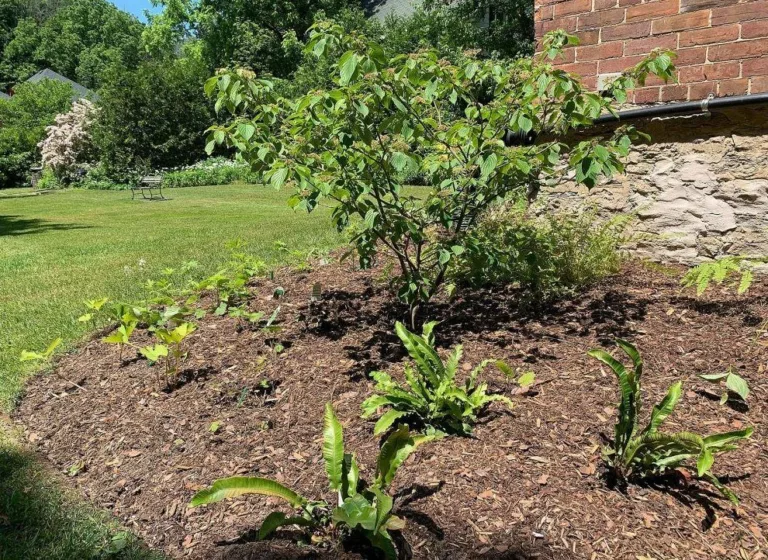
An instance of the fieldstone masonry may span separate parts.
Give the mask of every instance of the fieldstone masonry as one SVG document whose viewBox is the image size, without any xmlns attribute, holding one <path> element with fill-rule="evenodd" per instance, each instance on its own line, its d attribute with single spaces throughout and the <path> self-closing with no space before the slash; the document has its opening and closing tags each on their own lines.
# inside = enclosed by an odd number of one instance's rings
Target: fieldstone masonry
<svg viewBox="0 0 768 560">
<path fill-rule="evenodd" d="M 548 192 L 547 203 L 553 207 L 595 206 L 608 215 L 612 213 L 630 213 L 636 217 L 630 230 L 633 236 L 630 246 L 639 256 L 689 264 L 726 254 L 768 255 L 768 107 L 731 109 L 709 115 L 656 119 L 636 126 L 652 136 L 652 143 L 640 146 L 630 155 L 625 174 L 599 184 L 590 192 L 571 183 L 558 186 Z"/>
<path fill-rule="evenodd" d="M 633 250 L 647 257 L 690 264 L 726 254 L 768 255 L 768 104 L 719 111 L 707 116 L 676 117 L 633 123 L 653 137 L 652 144 L 641 146 L 631 155 L 626 174 L 596 187 L 590 194 L 569 184 L 556 187 L 547 201 L 553 206 L 596 205 L 607 213 L 628 212 L 635 215 Z M 562 69 L 581 75 L 586 85 L 597 89 L 603 80 L 636 63 L 657 46 L 678 52 L 676 84 L 664 84 L 652 78 L 646 86 L 635 91 L 631 99 L 635 106 L 660 102 L 699 101 L 711 95 L 721 97 L 768 92 L 768 0 L 535 0 L 536 37 L 559 27 L 579 36 L 582 45 L 569 49 L 556 64 Z"/>
</svg>

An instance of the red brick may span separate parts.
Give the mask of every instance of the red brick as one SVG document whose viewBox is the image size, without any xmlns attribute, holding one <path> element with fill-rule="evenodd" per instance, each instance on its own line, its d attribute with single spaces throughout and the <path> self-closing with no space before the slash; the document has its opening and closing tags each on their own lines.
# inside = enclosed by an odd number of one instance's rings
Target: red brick
<svg viewBox="0 0 768 560">
<path fill-rule="evenodd" d="M 704 11 L 693 12 L 664 18 L 653 21 L 653 34 L 656 35 L 676 31 L 681 31 L 703 27 L 707 27 L 709 23 L 710 10 L 702 10 Z"/>
<path fill-rule="evenodd" d="M 768 75 L 763 77 L 757 77 L 752 79 L 751 82 L 750 93 L 754 94 L 757 93 L 764 93 L 768 92 Z"/>
<path fill-rule="evenodd" d="M 710 94 L 716 94 L 717 90 L 717 82 L 702 82 L 704 83 L 691 84 L 689 88 L 689 100 L 694 101 L 704 100 L 709 97 Z"/>
<path fill-rule="evenodd" d="M 551 5 L 549 6 L 542 6 L 538 7 L 535 11 L 534 18 L 535 21 L 540 21 L 549 20 L 553 19 L 554 15 L 554 9 Z"/>
<path fill-rule="evenodd" d="M 582 86 L 588 90 L 594 91 L 597 90 L 597 76 L 591 76 L 582 78 Z"/>
<path fill-rule="evenodd" d="M 698 65 L 696 66 L 689 66 L 678 69 L 678 82 L 686 84 L 705 81 L 704 66 L 702 65 Z"/>
<path fill-rule="evenodd" d="M 578 47 L 576 51 L 576 57 L 578 61 L 586 61 L 610 59 L 623 56 L 623 42 L 619 41 L 590 46 Z"/>
<path fill-rule="evenodd" d="M 612 8 L 617 7 L 618 3 L 618 0 L 594 0 L 594 9 L 595 11 Z"/>
<path fill-rule="evenodd" d="M 644 88 L 635 90 L 633 95 L 634 103 L 638 104 L 642 104 L 658 102 L 660 98 L 660 94 L 661 88 L 657 87 L 651 88 Z"/>
<path fill-rule="evenodd" d="M 632 6 L 636 5 L 641 4 L 643 0 L 619 0 L 619 6 L 623 7 L 628 6 Z"/>
<path fill-rule="evenodd" d="M 603 74 L 621 72 L 629 68 L 634 66 L 643 60 L 643 57 L 637 57 L 617 58 L 605 60 L 600 60 L 599 65 L 599 74 Z"/>
<path fill-rule="evenodd" d="M 590 31 L 585 31 L 574 33 L 579 39 L 579 45 L 584 46 L 595 45 L 599 43 L 600 35 L 599 30 L 594 30 Z"/>
<path fill-rule="evenodd" d="M 686 47 L 709 44 L 722 43 L 734 41 L 738 40 L 740 33 L 740 27 L 738 23 L 728 25 L 691 31 L 683 32 L 679 34 L 679 47 Z"/>
<path fill-rule="evenodd" d="M 719 96 L 742 95 L 747 93 L 749 88 L 749 79 L 739 79 L 735 80 L 728 80 L 719 82 L 718 94 Z"/>
<path fill-rule="evenodd" d="M 656 36 L 643 39 L 639 39 L 627 40 L 624 44 L 624 56 L 647 54 L 656 48 L 669 49 L 677 49 L 677 35 L 671 34 L 657 37 Z"/>
<path fill-rule="evenodd" d="M 749 39 L 763 37 L 768 37 L 768 20 L 760 20 L 756 21 L 751 21 L 742 23 L 741 28 L 741 39 Z"/>
<path fill-rule="evenodd" d="M 736 4 L 741 0 L 681 0 L 680 9 L 681 13 L 685 13 L 704 9 L 715 8 Z"/>
<path fill-rule="evenodd" d="M 558 67 L 567 72 L 571 73 L 576 74 L 583 77 L 588 76 L 593 76 L 597 74 L 597 62 L 583 62 L 579 63 L 566 64 Z"/>
<path fill-rule="evenodd" d="M 576 28 L 577 18 L 575 17 L 558 18 L 548 21 L 539 22 L 536 24 L 537 28 L 536 35 L 540 36 L 553 30 L 562 29 L 568 32 L 575 32 Z M 541 31 L 538 31 L 540 27 Z"/>
<path fill-rule="evenodd" d="M 625 12 L 624 8 L 619 8 L 591 13 L 578 16 L 578 29 L 595 29 L 618 24 L 624 22 Z"/>
<path fill-rule="evenodd" d="M 712 10 L 712 25 L 714 26 L 732 23 L 736 23 L 763 18 L 768 18 L 768 0 L 760 0 L 762 1 L 744 3 L 718 8 Z"/>
<path fill-rule="evenodd" d="M 651 24 L 650 20 L 645 22 L 641 22 L 619 25 L 612 27 L 606 27 L 602 29 L 601 39 L 604 41 L 608 41 L 625 39 L 646 37 L 650 35 L 651 28 Z"/>
<path fill-rule="evenodd" d="M 554 5 L 554 13 L 555 17 L 574 14 L 590 12 L 592 8 L 592 0 L 565 0 L 567 1 Z"/>
<path fill-rule="evenodd" d="M 640 20 L 648 20 L 663 16 L 676 15 L 679 13 L 679 0 L 662 0 L 652 3 L 647 3 L 627 8 L 626 13 L 626 21 L 629 22 Z"/>
<path fill-rule="evenodd" d="M 680 49 L 676 51 L 677 57 L 674 61 L 676 66 L 678 67 L 705 63 L 707 59 L 707 48 L 703 47 L 697 47 L 695 48 Z"/>
<path fill-rule="evenodd" d="M 662 79 L 656 76 L 651 74 L 646 79 L 645 86 L 659 86 L 670 85 L 670 82 L 666 82 Z M 671 81 L 674 83 L 674 80 Z"/>
<path fill-rule="evenodd" d="M 569 64 L 575 62 L 575 49 L 571 48 L 563 51 L 558 57 L 554 59 L 553 64 L 557 66 L 561 66 L 565 64 Z"/>
<path fill-rule="evenodd" d="M 757 39 L 759 40 L 743 41 L 733 43 L 714 46 L 709 47 L 708 54 L 709 60 L 713 62 L 719 61 L 736 60 L 757 57 L 763 55 L 768 54 L 768 39 Z"/>
<path fill-rule="evenodd" d="M 739 78 L 741 75 L 741 64 L 738 62 L 726 62 L 724 63 L 708 64 L 703 67 L 705 80 L 717 80 Z"/>
<path fill-rule="evenodd" d="M 662 87 L 661 92 L 661 99 L 663 102 L 678 101 L 686 101 L 688 98 L 688 85 L 671 85 Z"/>
<path fill-rule="evenodd" d="M 748 77 L 768 75 L 768 58 L 764 57 L 762 58 L 750 59 L 743 62 L 742 67 L 743 76 L 748 78 Z"/>
</svg>

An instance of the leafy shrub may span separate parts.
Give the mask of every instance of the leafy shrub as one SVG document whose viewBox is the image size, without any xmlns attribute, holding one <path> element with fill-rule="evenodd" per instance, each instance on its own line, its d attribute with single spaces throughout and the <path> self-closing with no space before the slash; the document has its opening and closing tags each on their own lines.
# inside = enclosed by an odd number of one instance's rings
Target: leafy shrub
<svg viewBox="0 0 768 560">
<path fill-rule="evenodd" d="M 599 222 L 594 213 L 566 214 L 547 214 L 541 217 L 530 217 L 523 204 L 505 203 L 489 211 L 480 221 L 477 227 L 467 234 L 466 251 L 456 259 L 455 266 L 449 272 L 449 277 L 456 282 L 467 282 L 473 285 L 516 284 L 537 300 L 567 295 L 619 270 L 623 259 L 619 248 L 624 239 L 624 232 L 628 221 L 628 217 L 618 217 L 608 221 Z"/>
<path fill-rule="evenodd" d="M 362 403 L 363 418 L 376 414 L 380 407 L 389 408 L 375 424 L 374 435 L 386 432 L 397 420 L 428 427 L 428 433 L 445 432 L 456 434 L 470 434 L 478 414 L 491 402 L 500 401 L 512 408 L 513 404 L 509 398 L 501 395 L 489 394 L 485 383 L 477 384 L 477 377 L 491 361 L 485 360 L 473 370 L 462 385 L 457 384 L 456 377 L 462 354 L 462 345 L 456 347 L 445 362 L 441 359 L 434 347 L 433 327 L 437 324 L 432 322 L 425 324 L 422 337 L 409 331 L 400 321 L 396 325 L 396 332 L 414 363 L 406 364 L 404 373 L 407 386 L 403 387 L 384 372 L 375 372 L 370 375 L 376 381 L 375 394 Z M 530 384 L 534 379 L 528 379 L 526 384 Z M 504 366 L 505 373 L 510 370 Z"/>
<path fill-rule="evenodd" d="M 371 266 L 381 246 L 392 252 L 399 263 L 398 296 L 409 305 L 412 327 L 419 311 L 443 285 L 449 264 L 466 250 L 466 232 L 491 205 L 513 194 L 522 196 L 547 180 L 574 172 L 576 181 L 591 188 L 599 178 L 619 171 L 637 132 L 630 127 L 619 127 L 611 137 L 585 140 L 571 146 L 559 140 L 571 130 L 590 123 L 601 113 L 626 100 L 626 90 L 643 83 L 650 73 L 669 79 L 673 70 L 670 53 L 656 52 L 616 79 L 602 94 L 588 92 L 577 78 L 553 67 L 550 62 L 578 40 L 560 31 L 545 36 L 541 55 L 512 61 L 481 60 L 469 55 L 458 64 L 447 63 L 433 50 L 388 59 L 381 46 L 358 34 L 346 34 L 341 26 L 325 22 L 315 25 L 306 50 L 318 56 L 342 52 L 335 65 L 334 89 L 313 91 L 292 101 L 277 96 L 273 81 L 257 78 L 248 70 L 222 71 L 206 83 L 206 93 L 217 97 L 216 109 L 229 111 L 234 118 L 210 129 L 207 148 L 210 153 L 219 144 L 235 150 L 277 189 L 288 182 L 297 189 L 291 205 L 312 212 L 324 198 L 332 199 L 334 224 L 342 231 L 352 223 L 361 224 L 353 240 L 362 267 Z M 417 196 L 403 190 L 402 178 L 411 170 L 420 172 L 430 188 Z M 532 146 L 507 146 L 504 141 L 506 131 L 524 136 L 539 134 L 543 140 Z"/>
<path fill-rule="evenodd" d="M 10 100 L 0 100 L 0 187 L 17 187 L 26 184 L 30 168 L 39 161 L 39 143 L 46 135 L 46 127 L 52 123 L 56 115 L 66 112 L 71 105 L 73 92 L 71 87 L 67 84 L 50 80 L 43 80 L 37 83 L 23 83 L 16 87 L 14 95 Z"/>
<path fill-rule="evenodd" d="M 742 256 L 727 256 L 711 262 L 705 262 L 689 270 L 683 278 L 681 283 L 687 288 L 696 287 L 697 296 L 703 294 L 712 282 L 719 284 L 730 283 L 736 288 L 738 294 L 742 295 L 750 288 L 754 278 L 753 271 L 754 265 L 768 263 L 768 258 L 758 258 Z M 739 282 L 731 282 L 734 276 L 739 278 Z"/>
<path fill-rule="evenodd" d="M 619 480 L 627 480 L 632 477 L 644 477 L 661 474 L 676 469 L 695 457 L 698 477 L 711 483 L 726 497 L 734 503 L 738 503 L 738 497 L 723 485 L 711 472 L 716 454 L 736 449 L 734 442 L 750 437 L 753 431 L 751 427 L 736 431 L 716 434 L 704 437 L 690 432 L 665 433 L 658 431 L 662 424 L 673 411 L 682 393 L 682 382 L 678 381 L 670 387 L 662 401 L 653 408 L 647 425 L 640 431 L 640 417 L 642 400 L 641 383 L 643 364 L 640 354 L 634 346 L 625 340 L 617 339 L 616 344 L 632 361 L 632 367 L 626 366 L 602 350 L 590 350 L 589 355 L 608 366 L 618 378 L 621 396 L 613 444 L 603 452 L 606 460 Z"/>
<path fill-rule="evenodd" d="M 163 187 L 168 188 L 176 188 L 215 185 L 226 185 L 236 183 L 254 184 L 260 181 L 259 175 L 251 171 L 248 165 L 234 162 L 224 158 L 211 158 L 211 159 L 197 163 L 185 168 L 163 172 Z"/>
<path fill-rule="evenodd" d="M 234 477 L 217 480 L 212 486 L 197 493 L 189 503 L 193 507 L 213 503 L 250 493 L 281 498 L 298 511 L 294 516 L 287 516 L 281 512 L 273 512 L 263 521 L 258 533 L 259 539 L 264 539 L 280 527 L 293 525 L 306 528 L 314 533 L 313 540 L 330 538 L 330 529 L 339 530 L 343 537 L 362 536 L 374 547 L 382 551 L 388 560 L 396 560 L 398 555 L 390 532 L 400 530 L 406 525 L 404 520 L 392 514 L 393 499 L 387 491 L 399 468 L 416 448 L 435 437 L 410 434 L 408 427 L 404 425 L 390 435 L 381 448 L 377 461 L 375 478 L 370 485 L 359 479 L 359 469 L 354 454 L 345 453 L 342 427 L 329 402 L 325 408 L 323 439 L 323 457 L 331 491 L 337 495 L 337 507 L 323 501 L 311 501 L 273 480 L 257 477 Z"/>
</svg>

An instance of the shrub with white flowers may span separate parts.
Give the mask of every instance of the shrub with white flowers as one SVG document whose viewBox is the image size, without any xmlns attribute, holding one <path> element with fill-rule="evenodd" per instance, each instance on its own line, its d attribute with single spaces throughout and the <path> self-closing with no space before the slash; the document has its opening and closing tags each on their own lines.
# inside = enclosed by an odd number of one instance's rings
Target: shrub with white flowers
<svg viewBox="0 0 768 560">
<path fill-rule="evenodd" d="M 80 99 L 74 103 L 70 111 L 57 116 L 53 125 L 47 127 L 45 139 L 38 146 L 41 150 L 43 166 L 52 169 L 59 179 L 71 179 L 79 163 L 83 162 L 91 146 L 91 136 L 89 130 L 95 116 L 95 107 L 92 102 L 85 99 Z"/>
</svg>

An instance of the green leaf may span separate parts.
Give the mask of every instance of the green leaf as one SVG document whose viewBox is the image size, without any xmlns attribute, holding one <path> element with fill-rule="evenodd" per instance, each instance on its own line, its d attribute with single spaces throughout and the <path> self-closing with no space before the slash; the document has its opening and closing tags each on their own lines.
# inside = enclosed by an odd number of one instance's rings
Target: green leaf
<svg viewBox="0 0 768 560">
<path fill-rule="evenodd" d="M 397 471 L 402 464 L 418 446 L 434 439 L 434 436 L 419 436 L 411 437 L 408 426 L 402 424 L 397 430 L 390 435 L 382 446 L 380 452 L 377 462 L 377 471 L 376 484 L 381 488 L 387 488 L 391 483 Z"/>
<path fill-rule="evenodd" d="M 240 135 L 247 141 L 251 139 L 255 133 L 256 129 L 251 123 L 240 123 L 237 128 Z"/>
<path fill-rule="evenodd" d="M 407 412 L 398 411 L 394 409 L 390 409 L 382 415 L 376 423 L 374 429 L 374 436 L 378 436 L 387 431 L 395 421 L 407 415 Z"/>
<path fill-rule="evenodd" d="M 711 374 L 700 374 L 699 377 L 704 380 L 712 382 L 718 382 L 728 376 L 730 372 L 726 372 Z"/>
<path fill-rule="evenodd" d="M 705 473 L 709 472 L 711 468 L 714 463 L 714 456 L 709 448 L 705 447 L 701 452 L 697 461 L 697 469 L 699 477 L 703 477 Z"/>
<path fill-rule="evenodd" d="M 344 457 L 343 429 L 333 410 L 330 402 L 325 405 L 323 441 L 323 457 L 325 461 L 325 467 L 329 480 L 330 488 L 334 491 L 340 491 L 342 486 L 343 465 Z"/>
<path fill-rule="evenodd" d="M 524 372 L 518 379 L 517 382 L 523 388 L 531 386 L 535 381 L 536 376 L 533 371 Z"/>
<path fill-rule="evenodd" d="M 753 432 L 752 426 L 741 430 L 711 435 L 704 438 L 703 440 L 706 447 L 712 450 L 716 451 L 724 446 L 736 441 L 749 438 Z"/>
<path fill-rule="evenodd" d="M 307 503 L 305 499 L 286 487 L 275 481 L 258 477 L 248 477 L 236 476 L 215 481 L 212 486 L 197 493 L 190 502 L 191 507 L 214 503 L 227 499 L 247 494 L 256 494 L 281 498 L 294 507 L 298 507 Z"/>
<path fill-rule="evenodd" d="M 270 183 L 276 190 L 283 186 L 288 176 L 289 170 L 284 167 L 275 170 L 270 179 Z"/>
<path fill-rule="evenodd" d="M 663 399 L 658 405 L 654 406 L 648 426 L 645 430 L 646 433 L 650 433 L 655 432 L 664 421 L 673 411 L 681 396 L 682 390 L 682 382 L 678 381 L 670 387 L 667 393 Z"/>
<path fill-rule="evenodd" d="M 480 167 L 481 175 L 483 177 L 487 177 L 491 175 L 496 168 L 498 163 L 498 159 L 495 153 L 491 153 L 489 156 L 484 159 Z"/>
<path fill-rule="evenodd" d="M 376 508 L 361 494 L 357 494 L 348 498 L 338 507 L 333 510 L 332 517 L 335 522 L 339 523 L 343 523 L 352 528 L 360 526 L 364 529 L 371 530 L 375 529 L 377 516 Z"/>
<path fill-rule="evenodd" d="M 746 401 L 750 391 L 747 382 L 743 378 L 738 375 L 734 373 L 730 373 L 726 379 L 726 385 L 729 390 L 737 394 L 744 401 Z"/>
<path fill-rule="evenodd" d="M 271 512 L 265 519 L 259 528 L 258 535 L 259 540 L 264 540 L 269 536 L 277 529 L 284 526 L 295 525 L 307 527 L 310 527 L 314 525 L 312 520 L 296 516 L 289 517 L 281 512 Z"/>
<path fill-rule="evenodd" d="M 354 52 L 348 51 L 343 55 L 339 61 L 340 85 L 344 86 L 347 85 L 354 76 L 358 65 L 358 57 Z"/>
</svg>

